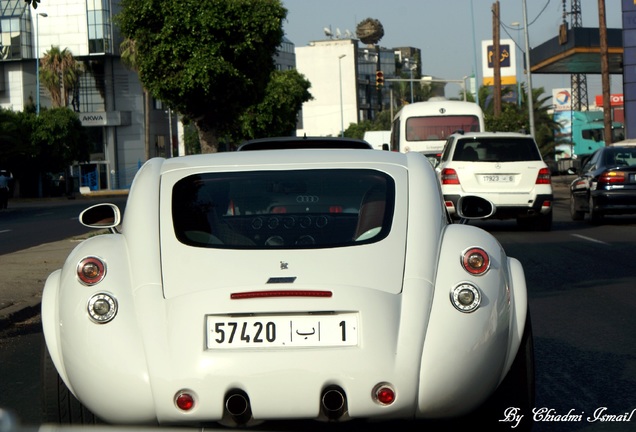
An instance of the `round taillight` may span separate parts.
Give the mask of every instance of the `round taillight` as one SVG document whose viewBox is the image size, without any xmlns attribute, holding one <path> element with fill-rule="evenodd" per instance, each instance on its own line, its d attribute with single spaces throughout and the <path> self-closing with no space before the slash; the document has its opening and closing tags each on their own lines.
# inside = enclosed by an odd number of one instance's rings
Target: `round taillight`
<svg viewBox="0 0 636 432">
<path fill-rule="evenodd" d="M 175 404 L 180 410 L 185 411 L 189 411 L 193 408 L 195 404 L 195 400 L 193 395 L 189 393 L 184 391 L 179 391 L 175 397 Z"/>
<path fill-rule="evenodd" d="M 462 265 L 466 271 L 473 275 L 482 275 L 486 273 L 489 268 L 490 264 L 490 260 L 488 255 L 483 249 L 479 248 L 471 248 L 464 252 L 462 256 Z"/>
<path fill-rule="evenodd" d="M 111 295 L 107 293 L 99 293 L 92 296 L 89 300 L 87 308 L 91 320 L 99 324 L 103 324 L 112 320 L 117 315 L 118 305 L 116 299 Z"/>
<path fill-rule="evenodd" d="M 481 300 L 481 295 L 479 290 L 471 284 L 467 283 L 463 283 L 454 288 L 451 293 L 451 302 L 456 309 L 462 312 L 472 312 L 479 307 Z"/>
<path fill-rule="evenodd" d="M 77 268 L 77 274 L 81 282 L 86 285 L 92 286 L 102 281 L 106 273 L 106 265 L 102 260 L 96 257 L 86 257 L 79 262 Z"/>
<path fill-rule="evenodd" d="M 385 383 L 380 384 L 376 385 L 373 391 L 373 397 L 374 401 L 382 405 L 391 405 L 395 401 L 396 395 L 394 388 L 390 385 Z"/>
</svg>

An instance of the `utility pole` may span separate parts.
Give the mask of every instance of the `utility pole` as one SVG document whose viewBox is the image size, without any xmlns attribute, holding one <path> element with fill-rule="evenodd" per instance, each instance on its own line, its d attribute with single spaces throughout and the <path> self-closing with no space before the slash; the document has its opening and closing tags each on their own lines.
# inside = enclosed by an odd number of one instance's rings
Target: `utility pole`
<svg viewBox="0 0 636 432">
<path fill-rule="evenodd" d="M 496 1 L 493 5 L 493 51 L 492 59 L 493 69 L 493 85 L 494 91 L 493 95 L 494 111 L 494 116 L 496 117 L 501 115 L 502 106 L 501 105 L 501 76 L 500 57 L 501 59 L 500 50 L 500 32 L 499 28 L 500 22 L 500 14 L 499 1 Z"/>
<path fill-rule="evenodd" d="M 598 0 L 599 18 L 600 44 L 601 67 L 602 81 L 603 108 L 604 114 L 604 137 L 605 145 L 607 146 L 612 143 L 612 132 L 611 124 L 612 120 L 610 102 L 610 96 L 609 69 L 608 50 L 607 33 L 605 9 L 605 4 L 604 0 Z"/>
</svg>

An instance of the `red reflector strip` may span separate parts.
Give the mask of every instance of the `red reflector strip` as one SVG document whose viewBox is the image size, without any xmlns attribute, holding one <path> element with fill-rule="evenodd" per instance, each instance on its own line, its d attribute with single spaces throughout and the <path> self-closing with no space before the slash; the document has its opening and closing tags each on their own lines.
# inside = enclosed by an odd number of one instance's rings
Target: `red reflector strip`
<svg viewBox="0 0 636 432">
<path fill-rule="evenodd" d="M 237 293 L 231 293 L 231 299 L 265 298 L 266 297 L 332 297 L 332 291 L 308 290 L 272 290 L 268 291 L 257 291 Z"/>
</svg>

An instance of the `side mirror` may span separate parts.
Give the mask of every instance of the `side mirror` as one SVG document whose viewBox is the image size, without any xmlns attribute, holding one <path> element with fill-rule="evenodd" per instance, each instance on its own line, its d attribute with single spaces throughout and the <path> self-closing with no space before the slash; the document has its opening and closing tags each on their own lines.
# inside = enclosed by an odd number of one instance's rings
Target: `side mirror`
<svg viewBox="0 0 636 432">
<path fill-rule="evenodd" d="M 116 205 L 108 203 L 100 203 L 102 204 L 97 204 L 90 207 L 81 212 L 79 217 L 80 223 L 89 228 L 113 228 L 121 223 L 121 213 L 119 209 Z"/>
<path fill-rule="evenodd" d="M 463 219 L 483 219 L 492 216 L 496 210 L 496 206 L 490 201 L 478 196 L 463 196 L 458 200 L 457 207 L 457 214 Z"/>
</svg>

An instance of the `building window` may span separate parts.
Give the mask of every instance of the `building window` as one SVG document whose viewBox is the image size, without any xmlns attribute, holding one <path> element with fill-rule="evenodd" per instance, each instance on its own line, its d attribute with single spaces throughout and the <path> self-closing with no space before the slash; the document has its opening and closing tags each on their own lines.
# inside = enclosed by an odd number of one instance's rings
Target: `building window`
<svg viewBox="0 0 636 432">
<path fill-rule="evenodd" d="M 94 54 L 112 54 L 112 39 L 111 34 L 112 26 L 110 20 L 109 0 L 87 0 L 88 41 L 89 45 L 89 53 Z"/>
<path fill-rule="evenodd" d="M 27 9 L 28 5 L 22 0 L 3 0 L 0 6 L 0 61 L 9 60 L 18 60 L 26 58 L 33 58 L 31 39 L 31 24 L 29 20 L 30 16 Z"/>
<path fill-rule="evenodd" d="M 85 72 L 80 75 L 77 94 L 73 96 L 75 102 L 73 104 L 74 109 L 79 112 L 105 112 L 106 110 L 104 95 L 104 83 L 105 76 L 103 72 L 103 64 L 95 62 L 85 66 Z"/>
</svg>

